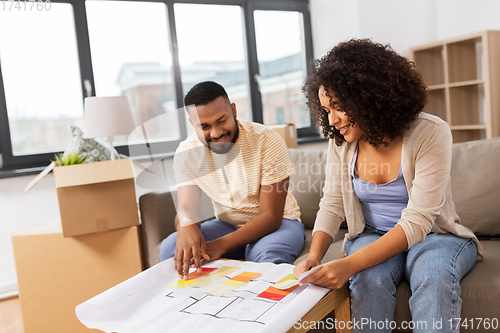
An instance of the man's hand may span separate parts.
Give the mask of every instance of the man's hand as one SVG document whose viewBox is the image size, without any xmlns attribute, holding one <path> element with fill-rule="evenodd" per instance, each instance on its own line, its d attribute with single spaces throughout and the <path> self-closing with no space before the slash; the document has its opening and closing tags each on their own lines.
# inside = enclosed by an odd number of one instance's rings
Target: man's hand
<svg viewBox="0 0 500 333">
<path fill-rule="evenodd" d="M 176 250 L 174 260 L 175 268 L 178 272 L 180 278 L 187 279 L 189 272 L 189 268 L 193 263 L 197 270 L 201 269 L 201 261 L 202 257 L 207 260 L 211 260 L 206 251 L 206 246 L 204 238 L 199 228 L 196 224 L 190 224 L 178 228 L 178 233 L 176 243 Z"/>
<path fill-rule="evenodd" d="M 327 263 L 322 265 L 322 267 L 315 272 L 303 279 L 300 284 L 302 285 L 306 284 L 310 282 L 318 286 L 327 288 L 332 289 L 340 289 L 348 280 L 355 272 L 353 272 L 350 265 L 349 265 L 348 257 L 342 259 L 331 261 Z M 295 275 L 295 268 L 294 273 Z"/>
<path fill-rule="evenodd" d="M 294 277 L 298 280 L 302 273 L 308 271 L 312 268 L 317 266 L 321 264 L 320 260 L 318 259 L 308 258 L 299 263 L 298 265 L 294 267 L 293 272 Z"/>
<path fill-rule="evenodd" d="M 219 238 L 205 243 L 206 253 L 208 254 L 209 258 L 209 259 L 202 258 L 202 264 L 204 264 L 207 262 L 216 260 L 220 258 L 223 254 L 227 252 L 224 244 L 224 240 L 223 238 Z"/>
</svg>

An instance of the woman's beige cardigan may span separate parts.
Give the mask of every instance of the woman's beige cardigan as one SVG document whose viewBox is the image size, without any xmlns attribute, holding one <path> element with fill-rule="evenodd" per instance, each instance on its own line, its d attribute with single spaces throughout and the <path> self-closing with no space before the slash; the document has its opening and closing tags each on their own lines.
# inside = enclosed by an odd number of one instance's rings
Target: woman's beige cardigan
<svg viewBox="0 0 500 333">
<path fill-rule="evenodd" d="M 422 112 L 410 125 L 410 129 L 405 131 L 403 141 L 401 162 L 402 170 L 408 193 L 409 199 L 407 207 L 402 211 L 402 215 L 398 223 L 404 230 L 409 248 L 425 239 L 426 235 L 431 232 L 450 233 L 466 238 L 472 238 L 476 243 L 478 250 L 478 255 L 482 256 L 482 247 L 473 232 L 461 224 L 452 200 L 450 176 L 452 137 L 448 124 L 439 118 Z M 328 148 L 325 185 L 313 232 L 322 231 L 334 238 L 342 222 L 345 218 L 349 229 L 346 238 L 353 239 L 364 230 L 365 222 L 360 202 L 354 192 L 351 178 L 350 169 L 357 142 L 345 143 L 338 147 L 331 139 Z"/>
</svg>

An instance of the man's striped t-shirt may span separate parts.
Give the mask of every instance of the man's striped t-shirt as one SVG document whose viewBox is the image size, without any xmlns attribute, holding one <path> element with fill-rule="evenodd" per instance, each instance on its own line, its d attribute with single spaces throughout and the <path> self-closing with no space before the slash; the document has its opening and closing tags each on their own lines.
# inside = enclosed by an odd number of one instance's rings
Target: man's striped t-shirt
<svg viewBox="0 0 500 333">
<path fill-rule="evenodd" d="M 176 179 L 178 186 L 196 185 L 211 198 L 216 216 L 220 220 L 233 225 L 241 225 L 260 214 L 260 204 L 259 200 L 261 185 L 268 185 L 276 183 L 290 176 L 294 172 L 284 140 L 277 132 L 263 125 L 243 120 L 237 120 L 239 131 L 238 139 L 230 151 L 224 154 L 214 153 L 203 144 L 195 133 L 181 143 L 176 152 L 174 159 L 174 167 Z M 291 186 L 289 187 L 286 199 L 283 218 L 300 220 L 300 211 L 292 192 Z"/>
</svg>

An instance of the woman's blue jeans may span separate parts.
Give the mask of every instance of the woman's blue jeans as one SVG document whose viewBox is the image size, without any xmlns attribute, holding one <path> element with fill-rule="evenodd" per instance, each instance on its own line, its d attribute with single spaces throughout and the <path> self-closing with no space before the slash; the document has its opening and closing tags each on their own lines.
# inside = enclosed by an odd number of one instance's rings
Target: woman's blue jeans
<svg viewBox="0 0 500 333">
<path fill-rule="evenodd" d="M 474 266 L 477 255 L 477 247 L 473 240 L 463 238 L 449 233 L 445 234 L 433 233 L 427 235 L 424 241 L 415 245 L 408 250 L 380 264 L 357 273 L 350 278 L 351 309 L 353 332 L 391 332 L 395 325 L 393 321 L 396 302 L 396 289 L 403 277 L 409 282 L 412 294 L 409 300 L 409 304 L 412 317 L 412 323 L 405 323 L 414 327 L 412 332 L 458 332 L 455 318 L 460 318 L 462 301 L 460 297 L 461 292 L 460 281 Z M 380 238 L 385 232 L 366 226 L 364 231 L 356 239 L 347 241 L 346 246 L 347 256 L 351 254 Z"/>
</svg>

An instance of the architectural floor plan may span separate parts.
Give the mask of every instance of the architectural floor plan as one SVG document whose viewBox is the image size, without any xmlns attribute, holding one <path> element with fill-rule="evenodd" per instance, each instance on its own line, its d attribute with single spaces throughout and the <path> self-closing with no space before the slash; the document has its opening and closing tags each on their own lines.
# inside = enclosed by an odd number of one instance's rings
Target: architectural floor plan
<svg viewBox="0 0 500 333">
<path fill-rule="evenodd" d="M 89 328 L 95 328 L 108 332 L 208 332 L 212 333 L 227 332 L 243 333 L 248 332 L 285 332 L 326 294 L 328 290 L 313 285 L 295 286 L 285 290 L 275 289 L 273 285 L 293 278 L 291 265 L 220 260 L 207 264 L 200 273 L 195 272 L 186 280 L 179 280 L 177 273 L 174 269 L 172 260 L 167 260 L 153 267 L 95 297 L 77 306 L 76 311 L 79 320 Z"/>
</svg>

